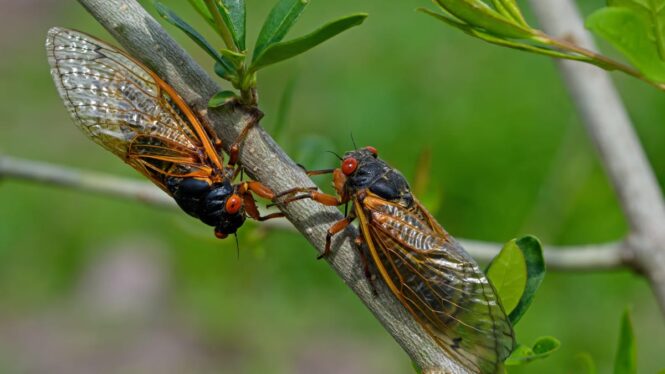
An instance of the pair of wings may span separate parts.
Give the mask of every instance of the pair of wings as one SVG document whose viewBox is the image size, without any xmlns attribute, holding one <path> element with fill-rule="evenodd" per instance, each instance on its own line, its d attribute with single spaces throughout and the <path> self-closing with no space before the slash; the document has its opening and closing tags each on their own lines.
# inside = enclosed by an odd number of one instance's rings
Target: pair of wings
<svg viewBox="0 0 665 374">
<path fill-rule="evenodd" d="M 47 34 L 46 47 L 51 71 L 57 90 L 76 125 L 91 139 L 116 155 L 143 174 L 168 193 L 165 183 L 165 177 L 193 177 L 203 179 L 215 179 L 223 168 L 221 160 L 215 149 L 208 133 L 185 102 L 170 86 L 142 64 L 123 52 L 93 37 L 76 31 L 60 28 L 51 28 Z"/>
<path fill-rule="evenodd" d="M 494 373 L 499 371 L 505 358 L 511 353 L 515 343 L 512 327 L 500 303 L 493 287 L 476 263 L 452 237 L 448 235 L 423 206 L 416 200 L 412 208 L 408 209 L 379 197 L 368 191 L 362 201 L 354 197 L 355 214 L 359 217 L 361 230 L 378 271 L 396 297 L 442 348 L 471 370 L 480 373 Z"/>
</svg>

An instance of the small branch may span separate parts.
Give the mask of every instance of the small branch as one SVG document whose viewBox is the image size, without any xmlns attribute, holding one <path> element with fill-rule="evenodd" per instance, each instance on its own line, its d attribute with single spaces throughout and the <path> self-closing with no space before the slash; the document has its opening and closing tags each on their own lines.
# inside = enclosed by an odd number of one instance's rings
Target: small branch
<svg viewBox="0 0 665 374">
<path fill-rule="evenodd" d="M 105 174 L 89 172 L 46 163 L 24 160 L 0 155 L 0 181 L 4 178 L 12 178 L 65 187 L 103 195 L 138 201 L 152 206 L 170 208 L 178 208 L 174 200 L 153 184 L 112 176 Z"/>
<path fill-rule="evenodd" d="M 241 106 L 229 106 L 205 112 L 208 99 L 221 89 L 190 56 L 186 54 L 153 18 L 134 0 L 78 0 L 82 5 L 134 56 L 150 67 L 161 77 L 174 87 L 186 101 L 212 123 L 226 147 L 234 142 L 243 128 L 257 120 L 254 112 Z M 358 235 L 358 230 L 350 227 L 333 242 L 335 250 L 333 255 L 326 259 L 340 277 L 358 296 L 418 366 L 429 372 L 466 373 L 465 369 L 447 355 L 400 304 L 383 283 L 377 281 L 378 297 L 374 296 L 363 274 L 357 252 L 352 246 L 352 239 Z M 240 161 L 249 176 L 255 178 L 277 192 L 297 187 L 307 187 L 315 185 L 262 128 L 255 126 L 240 151 Z M 324 247 L 326 232 L 333 222 L 343 218 L 339 210 L 309 201 L 300 201 L 289 205 L 283 210 L 289 220 L 307 240 L 321 252 Z M 302 259 L 307 260 L 311 257 L 305 255 Z"/>
<path fill-rule="evenodd" d="M 661 190 L 621 100 L 607 73 L 599 68 L 569 61 L 556 61 L 559 67 L 573 100 L 598 151 L 606 172 L 618 196 L 621 207 L 627 218 L 631 231 L 624 251 L 632 250 L 633 253 L 623 253 L 628 257 L 634 256 L 633 266 L 647 276 L 663 313 L 665 313 L 665 247 L 665 205 Z M 573 1 L 569 0 L 530 0 L 533 8 L 543 27 L 549 34 L 568 40 L 573 40 L 576 45 L 592 50 L 596 50 L 592 37 L 584 28 L 583 22 Z"/>
<path fill-rule="evenodd" d="M 566 271 L 583 271 L 585 272 L 614 270 L 624 268 L 630 263 L 630 258 L 625 258 L 624 253 L 628 244 L 623 242 L 608 243 L 584 245 L 560 246 L 546 246 L 544 250 L 545 262 L 547 266 L 547 270 Z M 464 247 L 474 258 L 480 262 L 487 263 L 493 259 L 502 247 L 502 244 L 465 239 L 458 240 Z"/>
<path fill-rule="evenodd" d="M 537 35 L 540 42 L 553 47 L 562 51 L 568 51 L 583 57 L 581 58 L 575 58 L 573 54 L 568 54 L 561 58 L 580 61 L 584 61 L 607 70 L 613 70 L 620 71 L 653 86 L 658 89 L 665 90 L 665 84 L 651 80 L 636 69 L 628 65 L 619 62 L 603 55 L 582 47 L 565 39 L 554 38 L 545 33 L 538 31 Z"/>
<path fill-rule="evenodd" d="M 106 174 L 81 170 L 42 162 L 32 161 L 5 156 L 0 156 L 0 183 L 5 178 L 9 178 L 63 187 L 95 194 L 134 201 L 154 207 L 180 211 L 180 209 L 172 198 L 153 184 L 148 182 L 141 182 L 132 179 L 113 176 Z M 283 219 L 275 219 L 261 223 L 261 226 L 270 229 L 275 229 L 296 231 L 294 227 L 287 221 Z"/>
<path fill-rule="evenodd" d="M 179 209 L 172 199 L 152 183 L 135 181 L 130 179 L 116 177 L 98 173 L 88 172 L 51 164 L 0 156 L 0 178 L 12 178 L 47 184 L 51 184 L 98 194 L 131 200 L 157 207 L 173 209 Z M 544 253 L 547 265 L 549 270 L 572 271 L 597 271 L 610 270 L 625 267 L 626 259 L 622 257 L 626 243 L 617 242 L 582 246 L 548 246 Z M 492 260 L 502 247 L 501 243 L 494 243 L 465 239 L 459 240 L 468 252 L 479 262 L 486 263 Z M 271 220 L 261 223 L 261 227 L 269 228 L 296 232 L 294 226 L 284 220 Z"/>
</svg>

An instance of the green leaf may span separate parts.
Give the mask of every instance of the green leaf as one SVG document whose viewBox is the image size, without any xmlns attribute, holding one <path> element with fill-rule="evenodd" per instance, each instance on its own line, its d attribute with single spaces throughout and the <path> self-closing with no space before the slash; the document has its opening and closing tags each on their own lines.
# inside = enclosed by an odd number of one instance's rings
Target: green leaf
<svg viewBox="0 0 665 374">
<path fill-rule="evenodd" d="M 535 296 L 537 290 L 541 284 L 545 275 L 545 265 L 541 243 L 535 236 L 525 236 L 517 239 L 516 244 L 521 251 L 526 262 L 527 276 L 526 286 L 517 306 L 509 313 L 509 318 L 514 327 L 531 304 Z"/>
<path fill-rule="evenodd" d="M 329 23 L 309 34 L 289 41 L 273 44 L 258 56 L 255 56 L 255 60 L 250 68 L 251 71 L 256 71 L 266 66 L 288 59 L 304 52 L 350 28 L 361 24 L 368 15 L 364 13 L 360 13 L 344 17 Z"/>
<path fill-rule="evenodd" d="M 235 70 L 224 65 L 219 62 L 215 62 L 214 66 L 214 70 L 215 72 L 218 76 L 228 80 L 231 80 L 235 78 Z"/>
<path fill-rule="evenodd" d="M 245 54 L 243 53 L 236 52 L 226 49 L 225 49 L 220 50 L 220 51 L 223 57 L 233 64 L 233 66 L 237 69 L 241 67 L 245 59 Z"/>
<path fill-rule="evenodd" d="M 544 337 L 540 337 L 534 344 L 532 348 L 534 354 L 539 355 L 547 354 L 548 355 L 556 350 L 560 347 L 560 343 L 557 339 L 553 337 L 546 336 Z"/>
<path fill-rule="evenodd" d="M 498 12 L 502 15 L 506 17 L 511 18 L 510 14 L 504 5 L 503 0 L 492 0 L 492 4 L 496 10 Z"/>
<path fill-rule="evenodd" d="M 463 32 L 469 35 L 480 39 L 489 43 L 519 50 L 535 53 L 552 57 L 581 61 L 594 64 L 608 70 L 608 66 L 603 61 L 595 60 L 585 56 L 563 50 L 557 50 L 528 43 L 523 41 L 510 39 L 490 34 L 474 28 L 469 25 L 454 19 L 450 16 L 442 14 L 423 8 L 418 8 L 417 10 L 433 17 L 451 26 L 459 29 Z"/>
<path fill-rule="evenodd" d="M 211 97 L 208 103 L 208 107 L 212 108 L 216 108 L 222 106 L 227 103 L 236 98 L 236 96 L 234 92 L 230 91 L 220 91 Z"/>
<path fill-rule="evenodd" d="M 190 4 L 197 12 L 201 17 L 205 19 L 207 23 L 213 27 L 213 29 L 216 29 L 215 23 L 213 18 L 205 4 L 203 0 L 188 0 Z"/>
<path fill-rule="evenodd" d="M 519 24 L 496 11 L 480 0 L 435 0 L 438 5 L 446 11 L 473 27 L 483 29 L 490 33 L 500 36 L 515 38 L 530 38 L 534 34 L 531 29 Z"/>
<path fill-rule="evenodd" d="M 641 15 L 634 10 L 626 7 L 608 7 L 596 11 L 587 18 L 585 26 L 606 40 L 626 56 L 629 61 L 650 79 L 660 82 L 665 82 L 665 64 L 658 54 L 658 49 L 650 34 L 649 27 Z"/>
<path fill-rule="evenodd" d="M 266 48 L 273 44 L 281 41 L 296 21 L 310 0 L 280 0 L 271 11 L 263 25 L 258 37 L 253 54 L 253 60 L 257 60 L 257 56 L 261 55 Z"/>
<path fill-rule="evenodd" d="M 523 254 L 517 244 L 515 239 L 506 243 L 498 255 L 493 259 L 488 268 L 487 272 L 487 276 L 495 288 L 504 308 L 508 314 L 517 306 L 526 286 L 527 278 L 527 273 L 526 262 Z"/>
<path fill-rule="evenodd" d="M 514 239 L 505 244 L 500 252 L 489 265 L 486 273 L 495 288 L 505 310 L 514 326 L 526 311 L 532 302 L 536 292 L 543 280 L 545 273 L 545 267 L 541 244 L 534 236 L 525 236 L 518 239 Z"/>
<path fill-rule="evenodd" d="M 155 6 L 159 14 L 167 21 L 181 30 L 213 58 L 218 63 L 223 66 L 228 75 L 223 77 L 225 78 L 231 74 L 234 70 L 231 63 L 228 61 L 211 46 L 204 37 L 167 7 L 160 2 L 155 2 Z"/>
<path fill-rule="evenodd" d="M 654 41 L 661 60 L 665 62 L 665 0 L 608 0 L 608 6 L 613 7 L 623 7 L 632 10 L 641 16 L 646 25 L 648 26 L 650 39 Z"/>
<path fill-rule="evenodd" d="M 542 359 L 547 357 L 560 348 L 560 342 L 556 338 L 548 336 L 538 338 L 532 347 L 530 347 L 520 344 L 514 349 L 510 356 L 506 359 L 505 364 L 507 366 L 518 366 L 526 364 L 535 360 Z"/>
<path fill-rule="evenodd" d="M 504 362 L 506 366 L 513 366 L 524 365 L 526 358 L 534 356 L 533 350 L 527 346 L 522 344 L 518 344 L 512 352 L 510 356 Z"/>
<path fill-rule="evenodd" d="M 215 7 L 219 13 L 222 20 L 228 29 L 235 44 L 241 52 L 245 50 L 245 32 L 246 13 L 244 0 L 215 0 Z M 213 29 L 223 37 L 223 33 L 216 24 L 214 18 L 204 0 L 188 0 L 192 6 L 206 21 Z"/>
<path fill-rule="evenodd" d="M 615 357 L 614 370 L 614 374 L 633 374 L 637 373 L 636 366 L 636 349 L 633 332 L 632 324 L 630 316 L 630 311 L 626 310 L 622 317 L 621 328 L 617 352 Z"/>
<path fill-rule="evenodd" d="M 244 0 L 216 0 L 216 4 L 224 22 L 229 29 L 236 45 L 240 51 L 245 51 L 246 27 L 246 8 Z"/>
<path fill-rule="evenodd" d="M 499 13 L 509 18 L 523 26 L 529 27 L 524 18 L 519 8 L 516 3 L 516 0 L 493 0 L 493 4 Z"/>
</svg>

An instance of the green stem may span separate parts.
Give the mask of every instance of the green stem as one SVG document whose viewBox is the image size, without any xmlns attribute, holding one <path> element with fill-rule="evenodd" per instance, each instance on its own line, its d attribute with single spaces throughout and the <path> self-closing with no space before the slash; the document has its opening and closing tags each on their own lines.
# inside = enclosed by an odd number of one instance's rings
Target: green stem
<svg viewBox="0 0 665 374">
<path fill-rule="evenodd" d="M 257 93 L 255 88 L 250 88 L 252 89 L 241 91 L 241 99 L 243 103 L 256 107 L 258 103 L 257 102 L 258 96 L 257 98 Z"/>
<path fill-rule="evenodd" d="M 642 74 L 637 70 L 629 66 L 602 55 L 576 45 L 568 41 L 554 38 L 541 31 L 536 31 L 536 36 L 533 40 L 562 50 L 572 52 L 589 58 L 588 62 L 607 70 L 617 70 L 641 80 L 661 90 L 665 90 L 665 83 L 656 82 L 649 79 Z"/>
<path fill-rule="evenodd" d="M 247 71 L 243 68 L 240 72 L 240 85 L 239 89 L 241 94 L 242 101 L 246 104 L 257 106 L 258 102 L 258 98 L 255 86 L 256 85 L 255 78 L 255 74 L 251 72 Z"/>
<path fill-rule="evenodd" d="M 231 35 L 230 31 L 227 26 L 223 20 L 219 11 L 213 1 L 214 0 L 204 0 L 206 5 L 213 17 L 214 21 L 227 48 L 235 52 L 239 51 Z"/>
</svg>

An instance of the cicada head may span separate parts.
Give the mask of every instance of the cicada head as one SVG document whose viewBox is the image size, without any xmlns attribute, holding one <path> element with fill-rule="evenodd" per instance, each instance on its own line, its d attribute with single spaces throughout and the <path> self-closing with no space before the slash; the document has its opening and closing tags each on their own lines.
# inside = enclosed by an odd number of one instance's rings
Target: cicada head
<svg viewBox="0 0 665 374">
<path fill-rule="evenodd" d="M 361 188 L 365 188 L 378 178 L 390 167 L 383 161 L 378 158 L 378 153 L 374 147 L 366 147 L 361 149 L 346 152 L 341 162 L 341 170 L 347 179 L 347 183 L 350 187 Z"/>
<path fill-rule="evenodd" d="M 398 202 L 403 206 L 408 207 L 412 205 L 414 201 L 407 182 L 401 173 L 387 164 L 382 160 L 378 158 L 378 151 L 373 147 L 369 146 L 364 148 L 345 153 L 340 168 L 346 179 L 344 187 L 346 193 L 352 195 L 363 189 L 367 189 L 376 195 L 388 201 Z"/>
<path fill-rule="evenodd" d="M 226 214 L 221 215 L 220 220 L 215 228 L 215 237 L 222 239 L 226 238 L 230 234 L 234 234 L 238 229 L 244 223 L 246 216 L 242 207 L 242 213 Z"/>
<path fill-rule="evenodd" d="M 208 192 L 203 199 L 199 218 L 205 223 L 215 227 L 215 236 L 221 239 L 225 238 L 230 234 L 234 234 L 244 222 L 246 217 L 243 200 L 241 196 L 237 193 L 237 187 L 232 186 L 228 179 L 220 183 L 213 184 Z"/>
</svg>

